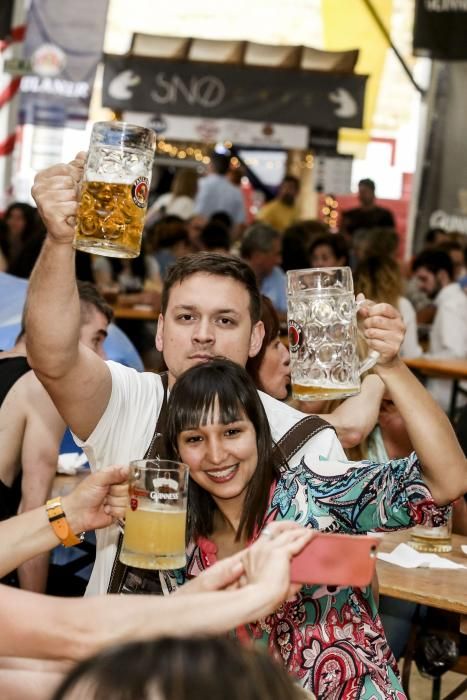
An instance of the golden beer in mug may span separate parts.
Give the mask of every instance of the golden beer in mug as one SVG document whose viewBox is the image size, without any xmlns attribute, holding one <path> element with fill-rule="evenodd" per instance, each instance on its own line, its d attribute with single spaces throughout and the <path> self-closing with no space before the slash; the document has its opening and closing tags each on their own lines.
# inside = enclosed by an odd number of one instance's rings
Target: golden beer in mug
<svg viewBox="0 0 467 700">
<path fill-rule="evenodd" d="M 445 553 L 452 551 L 452 519 L 451 518 L 443 525 L 434 527 L 430 527 L 425 525 L 417 525 L 410 529 L 410 540 L 409 544 L 415 549 L 420 552 Z"/>
<path fill-rule="evenodd" d="M 186 541 L 186 514 L 188 479 L 188 467 L 184 464 L 167 460 L 140 460 L 130 463 L 130 476 L 129 501 L 126 509 L 124 534 L 120 556 L 121 562 L 127 565 L 147 569 L 175 569 L 185 567 L 186 559 L 185 553 Z"/>
<path fill-rule="evenodd" d="M 155 136 L 152 130 L 120 122 L 101 122 L 94 125 L 81 188 L 74 246 L 78 250 L 113 257 L 131 258 L 139 255 L 149 192 L 155 145 Z"/>
</svg>

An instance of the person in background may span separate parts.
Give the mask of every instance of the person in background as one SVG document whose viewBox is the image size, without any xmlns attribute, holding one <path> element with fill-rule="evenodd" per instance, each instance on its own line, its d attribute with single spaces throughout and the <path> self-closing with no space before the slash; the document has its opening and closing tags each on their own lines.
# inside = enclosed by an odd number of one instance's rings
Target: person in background
<svg viewBox="0 0 467 700">
<path fill-rule="evenodd" d="M 216 220 L 211 219 L 204 227 L 200 236 L 200 241 L 202 246 L 202 250 L 209 252 L 215 252 L 227 254 L 230 252 L 230 239 L 229 232 L 225 225 Z"/>
<path fill-rule="evenodd" d="M 465 262 L 465 252 L 466 248 L 457 240 L 451 239 L 437 246 L 437 249 L 448 253 L 453 263 L 453 279 L 459 283 L 462 278 L 466 276 L 467 272 Z"/>
<path fill-rule="evenodd" d="M 190 248 L 187 227 L 184 221 L 178 216 L 171 215 L 159 220 L 148 232 L 146 249 L 148 255 L 151 260 L 156 262 L 162 280 L 164 280 L 170 265 L 180 257 L 190 252 Z"/>
<path fill-rule="evenodd" d="M 248 264 L 255 274 L 261 293 L 270 299 L 280 316 L 284 318 L 287 311 L 286 284 L 286 276 L 280 266 L 282 261 L 281 252 L 282 241 L 279 232 L 267 224 L 263 223 L 256 223 L 247 229 L 241 242 L 240 251 L 241 256 Z"/>
<path fill-rule="evenodd" d="M 395 222 L 392 212 L 388 209 L 377 205 L 375 194 L 375 184 L 373 180 L 366 178 L 359 181 L 358 186 L 358 198 L 361 206 L 343 212 L 342 223 L 342 231 L 351 236 L 357 231 L 375 228 L 383 229 L 387 228 L 391 229 L 395 229 Z"/>
<path fill-rule="evenodd" d="M 315 238 L 329 235 L 329 227 L 321 221 L 317 220 L 307 220 L 294 225 L 286 229 L 283 235 L 282 244 L 282 267 L 284 271 L 303 268 L 304 262 L 308 257 L 308 251 L 311 244 Z"/>
<path fill-rule="evenodd" d="M 319 268 L 326 267 L 338 267 L 347 266 L 349 262 L 348 251 L 348 247 L 344 236 L 340 234 L 327 234 L 327 235 L 315 238 L 311 244 L 308 255 L 310 267 L 315 267 Z"/>
<path fill-rule="evenodd" d="M 436 307 L 435 317 L 430 331 L 428 355 L 438 358 L 467 358 L 467 297 L 459 285 L 454 279 L 454 270 L 451 258 L 445 251 L 434 249 L 421 252 L 414 260 L 412 265 L 414 274 L 420 289 L 428 295 Z M 444 409 L 448 411 L 451 385 L 450 380 L 436 379 L 429 379 L 427 386 L 432 394 Z"/>
<path fill-rule="evenodd" d="M 229 240 L 232 235 L 232 226 L 233 222 L 229 214 L 223 211 L 218 211 L 214 212 L 210 218 L 208 223 L 214 223 L 223 225 L 227 230 L 229 234 Z"/>
<path fill-rule="evenodd" d="M 390 257 L 396 260 L 399 243 L 399 237 L 396 231 L 389 229 L 373 228 L 375 229 L 361 230 L 357 231 L 354 235 L 351 242 L 351 266 L 354 269 L 358 263 L 369 256 L 384 257 Z"/>
<path fill-rule="evenodd" d="M 296 203 L 300 188 L 299 179 L 292 175 L 286 175 L 281 184 L 276 198 L 265 204 L 259 211 L 257 215 L 257 220 L 267 224 L 281 233 L 294 224 L 299 220 L 299 209 Z"/>
<path fill-rule="evenodd" d="M 194 210 L 194 214 L 203 217 L 205 224 L 215 212 L 224 211 L 231 217 L 233 224 L 232 237 L 234 241 L 242 235 L 246 221 L 246 209 L 243 196 L 240 188 L 232 184 L 227 175 L 230 165 L 230 156 L 213 151 L 211 156 L 208 174 L 199 180 Z"/>
<path fill-rule="evenodd" d="M 77 700 L 84 697 L 88 700 L 107 698 L 114 700 L 156 700 L 153 690 L 157 688 L 157 700 L 305 700 L 305 696 L 279 664 L 262 651 L 242 646 L 236 640 L 225 638 L 195 638 L 180 639 L 163 638 L 159 640 L 127 644 L 83 662 L 73 670 L 50 700 Z M 136 672 L 127 672 L 128 667 Z"/>
<path fill-rule="evenodd" d="M 206 221 L 204 217 L 197 215 L 195 215 L 186 222 L 186 226 L 190 248 L 192 252 L 199 252 L 201 249 L 200 235 L 205 225 Z"/>
<path fill-rule="evenodd" d="M 185 221 L 191 218 L 194 212 L 194 203 L 197 190 L 198 175 L 195 169 L 191 168 L 179 168 L 173 179 L 170 191 L 158 197 L 148 210 L 146 215 L 145 222 L 146 229 L 151 226 L 159 219 L 171 215 L 177 216 Z"/>
<path fill-rule="evenodd" d="M 57 467 L 59 450 L 66 426 L 43 386 L 29 367 L 26 356 L 26 343 L 27 333 L 23 322 L 22 330 L 12 351 L 0 352 L 0 520 L 5 520 L 19 511 L 26 512 L 44 503 L 50 491 Z M 107 329 L 114 313 L 90 283 L 79 283 L 78 288 L 81 309 L 80 342 L 104 359 L 103 343 L 107 335 Z M 26 562 L 17 573 L 10 574 L 7 583 L 38 592 L 45 592 L 48 570 L 48 555 Z"/>
<path fill-rule="evenodd" d="M 418 341 L 416 312 L 410 301 L 404 295 L 404 283 L 398 263 L 391 257 L 370 256 L 359 263 L 354 273 L 354 287 L 356 294 L 363 293 L 365 297 L 375 302 L 386 302 L 398 308 L 405 324 L 406 332 L 400 351 L 401 357 L 419 357 L 422 353 L 422 349 Z"/>
<path fill-rule="evenodd" d="M 6 263 L 5 271 L 17 276 L 28 277 L 28 275 L 18 275 L 14 268 L 20 265 L 20 258 L 28 242 L 40 236 L 40 224 L 36 209 L 27 203 L 19 202 L 14 202 L 7 208 L 3 217 L 4 226 L 0 229 L 0 249 L 3 258 Z"/>
<path fill-rule="evenodd" d="M 424 240 L 425 242 L 424 249 L 433 248 L 438 248 L 442 244 L 449 241 L 449 233 L 445 229 L 439 228 L 431 228 L 426 232 Z"/>
</svg>

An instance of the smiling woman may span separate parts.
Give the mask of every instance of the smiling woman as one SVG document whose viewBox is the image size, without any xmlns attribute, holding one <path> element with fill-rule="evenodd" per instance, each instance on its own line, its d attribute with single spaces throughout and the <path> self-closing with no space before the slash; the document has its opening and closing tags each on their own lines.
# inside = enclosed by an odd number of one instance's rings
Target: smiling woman
<svg viewBox="0 0 467 700">
<path fill-rule="evenodd" d="M 322 459 L 308 454 L 289 468 L 280 449 L 274 448 L 267 418 L 254 384 L 244 369 L 229 360 L 215 360 L 192 367 L 178 377 L 169 397 L 165 438 L 169 455 L 190 465 L 190 495 L 188 507 L 188 528 L 187 569 L 161 573 L 169 590 L 256 539 L 274 521 L 291 521 L 313 529 L 360 534 L 373 530 L 389 530 L 410 527 L 419 519 L 440 522 L 445 518 L 445 509 L 436 506 L 425 482 L 416 456 L 380 463 L 349 463 Z M 266 619 L 237 629 L 238 636 L 267 646 L 272 655 L 282 659 L 287 669 L 299 678 L 301 685 L 321 698 L 359 698 L 365 700 L 404 700 L 395 661 L 385 638 L 371 588 L 332 588 L 316 585 L 303 587 L 295 600 L 290 600 Z"/>
</svg>

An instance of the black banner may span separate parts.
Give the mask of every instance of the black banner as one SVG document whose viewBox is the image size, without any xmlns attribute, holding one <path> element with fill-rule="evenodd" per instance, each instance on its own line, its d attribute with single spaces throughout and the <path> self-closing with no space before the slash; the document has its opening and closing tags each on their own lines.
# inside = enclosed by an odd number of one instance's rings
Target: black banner
<svg viewBox="0 0 467 700">
<path fill-rule="evenodd" d="M 309 126 L 331 130 L 343 127 L 360 128 L 362 124 L 366 76 L 289 69 L 169 60 L 132 56 L 106 55 L 105 60 L 103 90 L 103 105 L 118 111 L 136 111 L 209 118 L 227 118 Z"/>
<path fill-rule="evenodd" d="M 444 60 L 467 60 L 467 0 L 417 0 L 415 16 L 414 35 L 414 54 Z"/>
</svg>

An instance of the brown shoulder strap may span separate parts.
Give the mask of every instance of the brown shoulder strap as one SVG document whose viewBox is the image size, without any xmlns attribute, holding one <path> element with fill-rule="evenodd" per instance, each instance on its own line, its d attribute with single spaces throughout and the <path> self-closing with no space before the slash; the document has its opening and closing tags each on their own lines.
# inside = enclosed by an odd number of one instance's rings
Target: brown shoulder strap
<svg viewBox="0 0 467 700">
<path fill-rule="evenodd" d="M 317 415 L 309 415 L 302 419 L 288 430 L 280 439 L 276 444 L 273 452 L 273 456 L 276 466 L 281 467 L 288 463 L 292 458 L 303 446 L 310 439 L 322 431 L 328 428 L 335 430 L 332 425 Z"/>
<path fill-rule="evenodd" d="M 159 375 L 161 379 L 164 393 L 162 405 L 156 422 L 154 433 L 148 448 L 143 459 L 165 458 L 166 454 L 164 438 L 165 428 L 166 427 L 168 388 L 168 373 L 164 372 Z"/>
<path fill-rule="evenodd" d="M 162 405 L 156 423 L 155 430 L 148 448 L 143 459 L 163 458 L 166 456 L 165 451 L 165 446 L 163 434 L 165 430 L 167 410 L 168 372 L 160 373 L 164 393 Z M 117 549 L 107 591 L 109 593 L 119 593 L 121 592 L 131 568 L 120 562 L 119 557 L 123 539 L 122 533 L 120 533 L 118 538 Z"/>
</svg>

